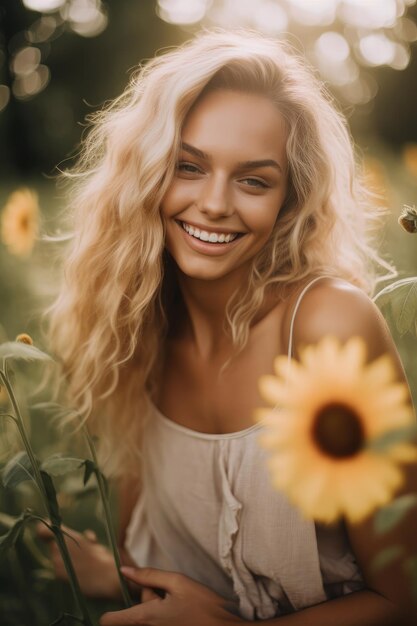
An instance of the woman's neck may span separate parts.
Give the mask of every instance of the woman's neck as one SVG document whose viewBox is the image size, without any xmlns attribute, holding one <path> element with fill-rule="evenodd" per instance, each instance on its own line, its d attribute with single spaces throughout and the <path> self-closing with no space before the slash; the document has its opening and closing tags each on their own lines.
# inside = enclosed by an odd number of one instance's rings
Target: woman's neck
<svg viewBox="0 0 417 626">
<path fill-rule="evenodd" d="M 217 280 L 210 281 L 191 278 L 177 271 L 178 284 L 184 306 L 182 319 L 177 319 L 176 326 L 182 338 L 188 340 L 192 346 L 195 354 L 205 361 L 216 360 L 222 354 L 228 353 L 233 348 L 231 338 L 225 333 L 226 317 L 226 306 L 231 297 L 241 284 L 247 284 L 248 278 L 247 271 L 243 276 L 243 270 L 240 280 L 236 280 L 236 274 L 224 276 Z M 251 326 L 253 326 L 265 317 L 268 313 L 279 301 L 276 292 L 265 294 L 263 303 L 252 321 Z"/>
</svg>

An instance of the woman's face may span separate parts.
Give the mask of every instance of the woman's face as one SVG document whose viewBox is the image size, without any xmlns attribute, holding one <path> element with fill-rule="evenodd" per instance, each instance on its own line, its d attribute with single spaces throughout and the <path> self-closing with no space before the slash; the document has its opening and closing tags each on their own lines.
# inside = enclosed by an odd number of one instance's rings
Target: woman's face
<svg viewBox="0 0 417 626">
<path fill-rule="evenodd" d="M 186 118 L 181 138 L 182 144 L 175 175 L 161 205 L 161 210 L 166 226 L 166 246 L 181 271 L 186 275 L 197 279 L 214 280 L 240 269 L 245 271 L 253 258 L 263 247 L 269 238 L 286 194 L 287 185 L 286 130 L 282 115 L 269 99 L 261 95 L 225 90 L 210 92 L 194 106 Z"/>
</svg>

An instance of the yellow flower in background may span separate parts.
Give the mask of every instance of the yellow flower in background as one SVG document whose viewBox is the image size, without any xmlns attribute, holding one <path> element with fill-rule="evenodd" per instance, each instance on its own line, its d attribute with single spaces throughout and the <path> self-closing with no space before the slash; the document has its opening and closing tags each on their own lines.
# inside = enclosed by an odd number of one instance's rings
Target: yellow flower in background
<svg viewBox="0 0 417 626">
<path fill-rule="evenodd" d="M 326 337 L 316 346 L 309 346 L 302 351 L 300 362 L 279 355 L 273 362 L 277 376 L 267 375 L 258 379 L 261 396 L 274 407 L 255 410 L 255 420 L 264 422 L 263 432 L 259 437 L 259 443 L 272 452 L 267 460 L 273 485 L 284 492 L 306 517 L 329 523 L 343 516 L 354 522 L 363 518 L 375 508 L 388 502 L 403 482 L 403 474 L 399 462 L 417 459 L 417 448 L 409 441 L 394 444 L 382 453 L 367 445 L 374 439 L 388 432 L 414 424 L 413 411 L 408 401 L 408 391 L 406 385 L 395 380 L 395 371 L 390 357 L 386 355 L 366 365 L 366 347 L 362 338 L 352 338 L 343 346 L 335 338 Z"/>
<path fill-rule="evenodd" d="M 17 256 L 27 256 L 31 253 L 38 233 L 39 225 L 39 212 L 38 197 L 35 191 L 28 188 L 21 188 L 12 193 L 9 197 L 4 207 L 2 215 L 1 232 L 2 240 L 7 247 L 9 252 Z"/>
<path fill-rule="evenodd" d="M 409 173 L 416 177 L 417 177 L 417 143 L 409 143 L 404 146 L 403 153 L 403 158 L 404 164 Z"/>
</svg>

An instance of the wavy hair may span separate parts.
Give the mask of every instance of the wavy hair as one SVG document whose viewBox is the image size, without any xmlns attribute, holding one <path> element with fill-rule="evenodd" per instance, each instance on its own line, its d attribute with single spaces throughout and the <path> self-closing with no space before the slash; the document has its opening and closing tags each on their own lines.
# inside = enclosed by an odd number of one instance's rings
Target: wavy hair
<svg viewBox="0 0 417 626">
<path fill-rule="evenodd" d="M 391 267 L 377 255 L 370 237 L 376 214 L 375 205 L 356 165 L 352 141 L 343 115 L 338 112 L 328 92 L 306 63 L 286 44 L 246 30 L 229 32 L 218 29 L 202 32 L 184 45 L 160 54 L 136 70 L 123 94 L 89 117 L 89 131 L 83 139 L 77 164 L 61 174 L 71 187 L 69 197 L 71 240 L 65 250 L 64 277 L 58 296 L 46 312 L 48 320 L 48 343 L 62 364 L 62 376 L 67 385 L 67 396 L 99 436 L 101 454 L 108 472 L 117 475 L 137 468 L 141 448 L 142 426 L 150 415 L 151 401 L 161 370 L 164 345 L 172 319 L 181 302 L 172 259 L 164 248 L 165 230 L 159 207 L 174 175 L 184 121 L 192 106 L 211 89 L 226 89 L 261 94 L 271 99 L 282 113 L 288 128 L 287 152 L 289 168 L 288 192 L 267 245 L 253 259 L 249 280 L 234 293 L 227 305 L 225 327 L 237 352 L 243 349 L 248 339 L 250 323 L 262 303 L 266 289 L 293 287 L 312 275 L 325 274 L 344 278 L 371 294 L 381 271 Z"/>
</svg>

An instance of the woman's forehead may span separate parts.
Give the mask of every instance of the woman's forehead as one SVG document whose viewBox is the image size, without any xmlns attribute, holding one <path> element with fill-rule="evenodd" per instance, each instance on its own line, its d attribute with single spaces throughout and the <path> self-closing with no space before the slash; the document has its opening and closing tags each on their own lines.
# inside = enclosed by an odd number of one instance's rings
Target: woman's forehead
<svg viewBox="0 0 417 626">
<path fill-rule="evenodd" d="M 254 151 L 259 158 L 278 157 L 282 160 L 285 155 L 287 132 L 284 118 L 276 106 L 270 99 L 263 95 L 227 90 L 217 90 L 207 94 L 197 102 L 186 118 L 181 137 L 182 141 L 199 149 L 209 155 L 214 155 L 220 150 L 235 149 L 240 152 L 243 160 L 245 154 L 252 158 Z"/>
</svg>

